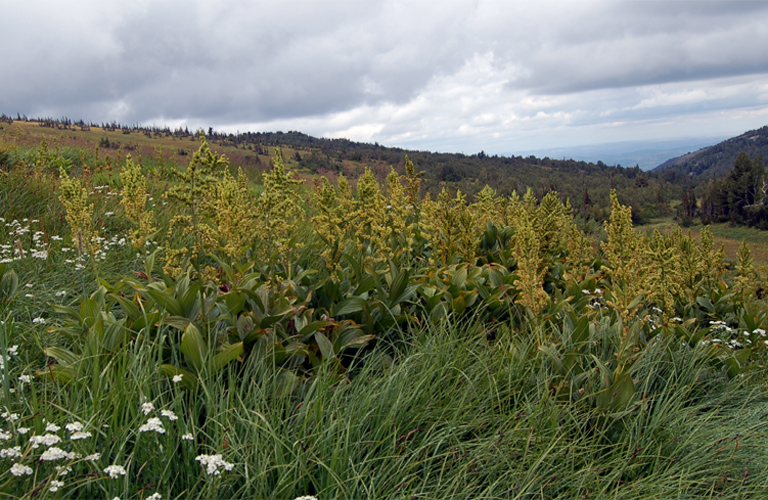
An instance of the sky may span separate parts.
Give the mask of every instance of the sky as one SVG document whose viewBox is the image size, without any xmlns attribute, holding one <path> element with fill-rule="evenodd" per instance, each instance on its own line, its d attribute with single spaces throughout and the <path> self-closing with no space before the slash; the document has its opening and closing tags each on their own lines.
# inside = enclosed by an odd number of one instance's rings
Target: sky
<svg viewBox="0 0 768 500">
<path fill-rule="evenodd" d="M 356 0 L 213 0 L 49 1 L 4 2 L 0 44 L 0 112 L 105 122 L 213 129 L 228 132 L 297 130 L 314 136 L 335 137 L 428 151 L 509 154 L 577 150 L 593 144 L 626 144 L 626 150 L 664 141 L 698 142 L 734 136 L 768 123 L 768 1 L 612 1 Z"/>
</svg>

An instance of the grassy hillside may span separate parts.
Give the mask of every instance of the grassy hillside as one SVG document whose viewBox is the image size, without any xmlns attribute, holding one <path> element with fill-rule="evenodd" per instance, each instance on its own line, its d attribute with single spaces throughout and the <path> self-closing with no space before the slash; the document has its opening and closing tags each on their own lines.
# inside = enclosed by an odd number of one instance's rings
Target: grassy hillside
<svg viewBox="0 0 768 500">
<path fill-rule="evenodd" d="M 553 192 L 537 199 L 532 189 L 522 198 L 509 198 L 485 188 L 470 201 L 454 192 L 425 197 L 421 177 L 411 162 L 379 182 L 370 167 L 354 183 L 304 182 L 291 169 L 305 160 L 285 161 L 277 151 L 257 184 L 204 140 L 164 139 L 176 149 L 160 156 L 143 151 L 137 139 L 131 160 L 111 148 L 64 144 L 88 137 L 105 142 L 133 136 L 108 130 L 56 131 L 44 141 L 22 125 L 2 130 L 14 138 L 0 176 L 0 493 L 7 498 L 120 498 L 133 500 L 199 498 L 360 499 L 548 499 L 761 498 L 768 487 L 767 409 L 768 397 L 768 310 L 762 295 L 767 283 L 745 245 L 729 265 L 707 228 L 693 237 L 679 231 L 645 233 L 634 228 L 629 208 L 613 192 L 609 221 L 601 238 Z"/>
<path fill-rule="evenodd" d="M 710 179 L 723 177 L 731 171 L 740 152 L 745 152 L 752 160 L 758 156 L 768 159 L 768 125 L 759 129 L 751 130 L 740 135 L 703 149 L 669 160 L 655 168 L 654 172 L 661 173 L 665 179 L 671 182 L 688 182 L 695 186 L 700 184 L 707 183 Z"/>
<path fill-rule="evenodd" d="M 614 188 L 623 202 L 633 207 L 635 221 L 640 222 L 646 219 L 670 214 L 670 203 L 680 197 L 680 189 L 636 168 L 611 167 L 600 163 L 529 157 L 447 154 L 389 148 L 375 144 L 358 143 L 342 139 L 318 139 L 297 132 L 222 134 L 212 130 L 206 135 L 210 143 L 229 158 L 232 165 L 242 167 L 253 181 L 269 168 L 269 158 L 275 146 L 281 147 L 285 163 L 306 180 L 324 176 L 335 182 L 340 173 L 354 181 L 369 167 L 380 183 L 384 182 L 391 165 L 403 174 L 406 154 L 423 173 L 421 189 L 435 198 L 444 188 L 453 193 L 460 190 L 471 198 L 489 184 L 501 195 L 508 196 L 515 190 L 519 196 L 530 186 L 538 197 L 555 190 L 581 214 L 601 220 L 606 218 L 610 210 L 609 191 Z M 160 159 L 171 164 L 186 165 L 189 154 L 196 150 L 197 136 L 189 131 L 120 126 L 116 124 L 101 126 L 55 121 L 30 121 L 8 120 L 13 123 L 0 123 L 0 143 L 20 151 L 36 148 L 43 138 L 62 149 L 62 154 L 78 165 L 83 162 L 76 150 L 91 150 L 100 143 L 99 154 L 112 157 L 115 165 L 125 153 L 140 157 L 148 164 Z"/>
</svg>

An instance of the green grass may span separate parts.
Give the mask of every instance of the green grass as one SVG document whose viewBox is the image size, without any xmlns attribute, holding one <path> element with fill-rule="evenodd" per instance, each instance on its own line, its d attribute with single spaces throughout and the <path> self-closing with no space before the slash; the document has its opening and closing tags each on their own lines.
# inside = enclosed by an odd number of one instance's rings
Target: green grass
<svg viewBox="0 0 768 500">
<path fill-rule="evenodd" d="M 709 226 L 714 237 L 716 246 L 721 246 L 725 248 L 727 261 L 735 262 L 737 257 L 741 241 L 745 240 L 749 246 L 756 265 L 768 265 L 768 232 L 754 228 L 743 226 L 733 226 L 727 223 L 717 223 Z M 651 233 L 654 229 L 663 232 L 673 230 L 681 226 L 669 216 L 668 218 L 654 219 L 649 223 L 637 227 L 638 231 Z M 700 224 L 693 224 L 689 227 L 681 229 L 685 232 L 690 231 L 692 235 L 698 238 L 700 231 L 704 226 Z"/>
<path fill-rule="evenodd" d="M 620 415 L 608 415 L 582 402 L 557 399 L 552 393 L 553 367 L 537 356 L 533 340 L 507 332 L 491 342 L 481 324 L 444 324 L 398 347 L 382 346 L 352 365 L 350 380 L 322 370 L 292 395 L 278 396 L 279 382 L 270 363 L 244 364 L 216 376 L 203 376 L 200 391 L 190 394 L 157 374 L 155 362 L 157 354 L 148 343 L 136 342 L 81 377 L 79 382 L 62 388 L 40 379 L 3 397 L 3 405 L 21 416 L 11 427 L 28 426 L 41 435 L 46 423 L 83 422 L 94 437 L 60 446 L 85 455 L 99 452 L 99 460 L 71 460 L 72 476 L 64 478 L 69 498 L 145 498 L 156 491 L 166 498 L 293 498 L 310 493 L 322 499 L 430 498 L 519 499 L 623 498 L 644 499 L 760 498 L 768 485 L 767 396 L 744 379 L 730 380 L 708 370 L 704 352 L 663 341 L 649 343 L 633 370 L 644 399 Z M 0 473 L 0 490 L 15 498 L 50 497 L 44 485 L 56 475 L 52 464 L 37 462 L 34 476 L 20 482 L 6 471 Z M 194 456 L 221 453 L 235 468 L 218 476 L 204 475 Z M 6 378 L 12 380 L 38 363 L 25 347 L 6 367 Z M 165 434 L 137 430 L 162 409 L 174 410 L 178 421 L 162 418 Z M 101 472 L 109 464 L 123 464 L 129 474 L 113 480 Z M 155 408 L 145 417 L 139 405 L 151 401 Z M 18 434 L 8 445 L 23 445 L 26 438 Z M 188 431 L 196 436 L 192 442 L 180 439 Z"/>
</svg>

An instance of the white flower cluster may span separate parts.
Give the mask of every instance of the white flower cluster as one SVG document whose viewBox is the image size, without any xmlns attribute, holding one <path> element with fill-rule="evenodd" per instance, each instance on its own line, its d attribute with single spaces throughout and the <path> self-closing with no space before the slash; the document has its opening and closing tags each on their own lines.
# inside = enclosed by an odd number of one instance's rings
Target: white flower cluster
<svg viewBox="0 0 768 500">
<path fill-rule="evenodd" d="M 106 467 L 103 471 L 104 473 L 108 474 L 111 479 L 117 479 L 121 474 L 122 476 L 126 475 L 126 471 L 124 467 L 119 465 L 111 465 Z"/>
<path fill-rule="evenodd" d="M 17 463 L 16 463 L 10 468 L 10 473 L 15 476 L 30 475 L 34 472 L 30 467 Z"/>
<path fill-rule="evenodd" d="M 147 423 L 139 427 L 139 432 L 148 432 L 153 431 L 161 434 L 165 434 L 165 430 L 161 421 L 160 418 L 152 417 L 147 422 Z"/>
<path fill-rule="evenodd" d="M 69 432 L 75 432 L 82 431 L 84 425 L 80 422 L 74 422 L 72 423 L 66 424 L 65 427 Z"/>
<path fill-rule="evenodd" d="M 41 461 L 53 461 L 62 459 L 66 459 L 73 460 L 77 457 L 76 453 L 72 452 L 66 452 L 57 447 L 51 447 L 42 454 L 40 458 Z"/>
<path fill-rule="evenodd" d="M 30 442 L 33 449 L 39 448 L 40 445 L 44 445 L 48 447 L 61 442 L 61 438 L 57 435 L 49 433 L 41 436 L 39 435 L 34 435 L 29 438 L 29 444 Z"/>
<path fill-rule="evenodd" d="M 161 416 L 162 416 L 166 418 L 171 421 L 175 421 L 179 419 L 178 418 L 173 411 L 169 410 L 160 410 Z"/>
<path fill-rule="evenodd" d="M 222 454 L 209 455 L 203 454 L 195 458 L 196 461 L 200 462 L 201 466 L 205 467 L 208 475 L 220 475 L 220 468 L 230 472 L 233 469 L 234 465 L 223 460 Z"/>
<path fill-rule="evenodd" d="M 0 458 L 5 459 L 13 459 L 21 457 L 21 449 L 19 445 L 14 447 L 0 450 Z"/>
</svg>

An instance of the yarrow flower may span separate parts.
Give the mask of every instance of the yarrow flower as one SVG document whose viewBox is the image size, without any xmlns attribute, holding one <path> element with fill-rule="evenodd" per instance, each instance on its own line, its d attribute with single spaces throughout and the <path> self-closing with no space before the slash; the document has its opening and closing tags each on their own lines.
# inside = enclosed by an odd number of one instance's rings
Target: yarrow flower
<svg viewBox="0 0 768 500">
<path fill-rule="evenodd" d="M 63 482 L 58 480 L 54 480 L 49 483 L 49 490 L 50 492 L 54 492 L 58 491 L 59 488 L 64 486 Z"/>
<path fill-rule="evenodd" d="M 305 496 L 298 497 L 294 500 L 319 500 L 315 497 L 310 495 Z"/>
<path fill-rule="evenodd" d="M 29 438 L 29 443 L 31 443 L 31 447 L 34 449 L 38 448 L 41 444 L 47 446 L 51 446 L 60 442 L 61 442 L 61 438 L 59 436 L 52 434 L 46 434 L 41 436 L 39 435 L 34 435 Z"/>
<path fill-rule="evenodd" d="M 124 467 L 119 465 L 111 465 L 106 467 L 103 471 L 108 474 L 111 479 L 116 479 L 120 475 L 126 475 L 126 471 Z"/>
<path fill-rule="evenodd" d="M 47 423 L 45 431 L 48 432 L 57 432 L 60 430 L 60 426 L 57 425 L 53 423 Z"/>
<path fill-rule="evenodd" d="M 183 375 L 181 374 L 176 374 L 178 375 L 174 375 L 172 379 L 172 382 L 176 384 L 182 381 Z"/>
<path fill-rule="evenodd" d="M 85 431 L 86 432 L 78 431 L 71 434 L 70 439 L 73 440 L 79 440 L 88 438 L 92 436 L 91 432 Z"/>
<path fill-rule="evenodd" d="M 174 421 L 178 420 L 178 418 L 173 411 L 169 410 L 161 410 L 161 416 L 168 418 L 170 421 Z"/>
<path fill-rule="evenodd" d="M 70 472 L 72 471 L 72 468 L 68 466 L 56 466 L 55 468 L 57 472 L 57 475 L 61 476 L 65 476 Z"/>
<path fill-rule="evenodd" d="M 165 431 L 162 422 L 159 418 L 153 417 L 148 420 L 146 424 L 142 425 L 139 429 L 139 432 L 146 432 L 153 431 L 164 435 Z"/>
<path fill-rule="evenodd" d="M 192 441 L 194 438 L 192 434 L 191 433 L 187 433 L 181 436 L 182 441 L 183 440 Z"/>
<path fill-rule="evenodd" d="M 5 449 L 0 450 L 0 458 L 7 459 L 13 459 L 21 457 L 21 450 L 20 446 L 16 446 L 16 447 Z"/>
<path fill-rule="evenodd" d="M 1 414 L 0 413 L 0 417 L 1 417 L 8 421 L 14 421 L 18 420 L 19 416 L 18 414 L 14 413 L 10 413 L 6 411 Z"/>
<path fill-rule="evenodd" d="M 30 475 L 34 472 L 30 467 L 20 464 L 16 463 L 10 468 L 10 473 L 15 476 Z"/>
<path fill-rule="evenodd" d="M 45 461 L 51 461 L 63 459 L 72 459 L 76 458 L 76 454 L 73 452 L 68 453 L 61 449 L 57 447 L 52 447 L 47 450 L 41 455 L 40 460 Z"/>
<path fill-rule="evenodd" d="M 150 413 L 154 410 L 154 405 L 150 402 L 146 402 L 148 403 L 143 403 L 141 406 L 141 411 L 145 414 L 143 415 L 147 415 Z"/>
<path fill-rule="evenodd" d="M 20 375 L 18 378 L 18 380 L 22 383 L 31 383 L 31 377 L 28 375 Z"/>
<path fill-rule="evenodd" d="M 219 467 L 227 471 L 231 471 L 233 469 L 234 465 L 223 460 L 222 454 L 208 455 L 203 454 L 196 457 L 195 460 L 200 462 L 201 466 L 205 467 L 208 475 L 220 475 Z"/>
<path fill-rule="evenodd" d="M 94 453 L 94 454 L 84 457 L 85 460 L 94 461 L 96 461 L 100 459 L 101 458 L 101 454 L 99 453 Z"/>
<path fill-rule="evenodd" d="M 147 500 L 160 500 L 162 499 L 162 495 L 159 493 L 157 492 L 151 495 L 152 496 L 147 497 Z"/>
<path fill-rule="evenodd" d="M 46 319 L 42 317 L 35 317 L 37 318 L 33 318 L 32 323 L 37 325 L 40 324 L 46 324 Z"/>
<path fill-rule="evenodd" d="M 73 432 L 77 432 L 82 430 L 84 425 L 80 422 L 74 422 L 72 423 L 66 424 L 65 427 L 68 431 Z"/>
</svg>

